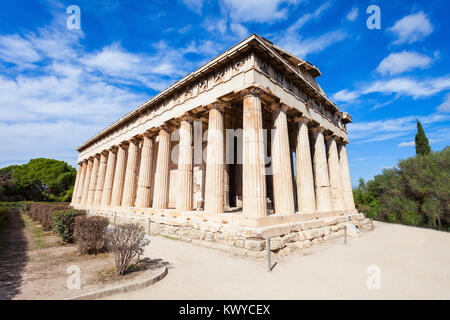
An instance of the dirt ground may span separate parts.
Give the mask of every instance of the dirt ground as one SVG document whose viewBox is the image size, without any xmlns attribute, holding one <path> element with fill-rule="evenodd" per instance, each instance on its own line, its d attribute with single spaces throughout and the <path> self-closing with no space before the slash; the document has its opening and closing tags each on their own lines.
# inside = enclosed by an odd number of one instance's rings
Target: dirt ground
<svg viewBox="0 0 450 320">
<path fill-rule="evenodd" d="M 360 238 L 349 238 L 346 246 L 342 238 L 305 249 L 293 255 L 274 260 L 276 264 L 271 273 L 267 272 L 267 261 L 238 257 L 188 243 L 161 237 L 152 237 L 149 254 L 160 257 L 171 263 L 172 267 L 164 280 L 152 286 L 136 291 L 112 296 L 105 299 L 450 299 L 450 233 L 386 223 L 375 222 L 375 231 L 366 232 Z"/>
<path fill-rule="evenodd" d="M 8 219 L 8 223 L 3 229 L 0 235 L 0 299 L 64 299 L 120 284 L 127 283 L 150 278 L 156 274 L 158 269 L 166 263 L 160 259 L 145 259 L 141 257 L 142 261 L 134 267 L 134 271 L 118 279 L 114 275 L 114 257 L 110 252 L 96 255 L 80 255 L 75 245 L 71 244 L 65 244 L 49 232 L 43 232 L 26 216 L 11 212 Z M 74 273 L 79 267 L 80 288 L 68 289 L 67 284 L 69 277 L 73 280 Z M 77 280 L 69 281 L 69 287 L 73 287 Z"/>
</svg>

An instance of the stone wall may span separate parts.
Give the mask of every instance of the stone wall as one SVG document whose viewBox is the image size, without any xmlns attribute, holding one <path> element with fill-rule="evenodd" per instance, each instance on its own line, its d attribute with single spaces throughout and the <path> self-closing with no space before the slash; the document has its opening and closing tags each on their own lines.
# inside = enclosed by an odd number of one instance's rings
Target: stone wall
<svg viewBox="0 0 450 320">
<path fill-rule="evenodd" d="M 297 249 L 308 248 L 316 244 L 344 236 L 346 226 L 350 223 L 362 231 L 370 229 L 370 220 L 360 213 L 308 220 L 294 223 L 277 225 L 268 227 L 256 228 L 232 225 L 225 223 L 209 222 L 197 216 L 187 217 L 163 215 L 152 215 L 141 213 L 129 213 L 109 211 L 99 211 L 90 209 L 88 214 L 106 216 L 113 223 L 119 224 L 129 222 L 137 222 L 142 224 L 148 233 L 149 224 L 151 235 L 159 235 L 178 240 L 185 241 L 242 256 L 257 257 L 266 257 L 266 239 L 271 237 L 271 251 L 282 255 L 286 255 Z M 348 236 L 354 236 L 353 232 L 348 232 Z"/>
</svg>

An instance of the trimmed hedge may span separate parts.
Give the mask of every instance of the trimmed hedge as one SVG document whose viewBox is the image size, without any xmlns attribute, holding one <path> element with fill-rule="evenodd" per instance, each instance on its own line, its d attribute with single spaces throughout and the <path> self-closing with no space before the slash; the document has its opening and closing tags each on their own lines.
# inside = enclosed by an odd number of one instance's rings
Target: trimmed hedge
<svg viewBox="0 0 450 320">
<path fill-rule="evenodd" d="M 83 215 L 86 215 L 86 211 L 82 210 L 68 209 L 66 210 L 62 210 L 56 211 L 52 214 L 53 224 L 53 230 L 64 242 L 69 243 L 73 242 L 74 238 L 75 217 Z"/>
<path fill-rule="evenodd" d="M 86 254 L 96 254 L 104 250 L 106 246 L 106 231 L 109 224 L 109 219 L 105 217 L 95 216 L 79 216 L 75 218 L 75 224 L 74 239 L 78 246 L 80 252 Z"/>
<path fill-rule="evenodd" d="M 33 203 L 28 203 L 28 213 L 32 220 L 40 223 L 44 231 L 48 231 L 52 230 L 53 226 L 53 215 L 55 211 L 62 210 L 69 210 L 71 207 L 66 203 L 40 203 L 37 202 Z"/>
</svg>

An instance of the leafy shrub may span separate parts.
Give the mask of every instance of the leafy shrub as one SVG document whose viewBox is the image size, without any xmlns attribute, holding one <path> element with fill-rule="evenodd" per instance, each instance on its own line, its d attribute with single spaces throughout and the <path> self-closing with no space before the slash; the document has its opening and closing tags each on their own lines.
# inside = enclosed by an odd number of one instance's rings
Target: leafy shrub
<svg viewBox="0 0 450 320">
<path fill-rule="evenodd" d="M 53 217 L 53 230 L 64 242 L 69 243 L 73 242 L 74 231 L 75 221 L 75 217 L 86 214 L 87 213 L 83 210 L 67 209 L 69 210 L 61 210 L 54 212 Z"/>
<path fill-rule="evenodd" d="M 74 238 L 76 242 L 81 253 L 96 254 L 104 249 L 106 244 L 106 232 L 109 222 L 108 218 L 104 217 L 94 216 L 79 216 L 75 218 Z"/>
<path fill-rule="evenodd" d="M 108 248 L 115 254 L 116 275 L 123 275 L 128 269 L 133 258 L 142 254 L 146 245 L 150 242 L 148 237 L 145 234 L 143 226 L 137 223 L 129 223 L 112 227 L 114 226 L 109 226 L 106 233 L 107 242 Z"/>
</svg>

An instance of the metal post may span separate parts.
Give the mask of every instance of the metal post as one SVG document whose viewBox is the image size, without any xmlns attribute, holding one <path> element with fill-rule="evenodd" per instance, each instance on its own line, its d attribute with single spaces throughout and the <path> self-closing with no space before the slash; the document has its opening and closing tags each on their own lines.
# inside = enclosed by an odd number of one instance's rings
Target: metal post
<svg viewBox="0 0 450 320">
<path fill-rule="evenodd" d="M 373 219 L 374 218 L 370 218 L 371 220 L 371 226 L 372 232 L 374 230 Z"/>
<path fill-rule="evenodd" d="M 345 224 L 344 233 L 344 244 L 347 245 L 347 227 Z"/>
<path fill-rule="evenodd" d="M 116 217 L 117 213 L 115 211 L 114 218 L 114 227 L 116 224 Z"/>
<path fill-rule="evenodd" d="M 149 218 L 148 221 L 148 234 L 150 237 L 151 233 L 151 218 Z"/>
<path fill-rule="evenodd" d="M 268 267 L 268 272 L 271 272 L 272 265 L 271 262 L 271 253 L 270 242 L 270 238 L 268 238 L 266 239 L 267 245 L 267 251 Z"/>
</svg>

